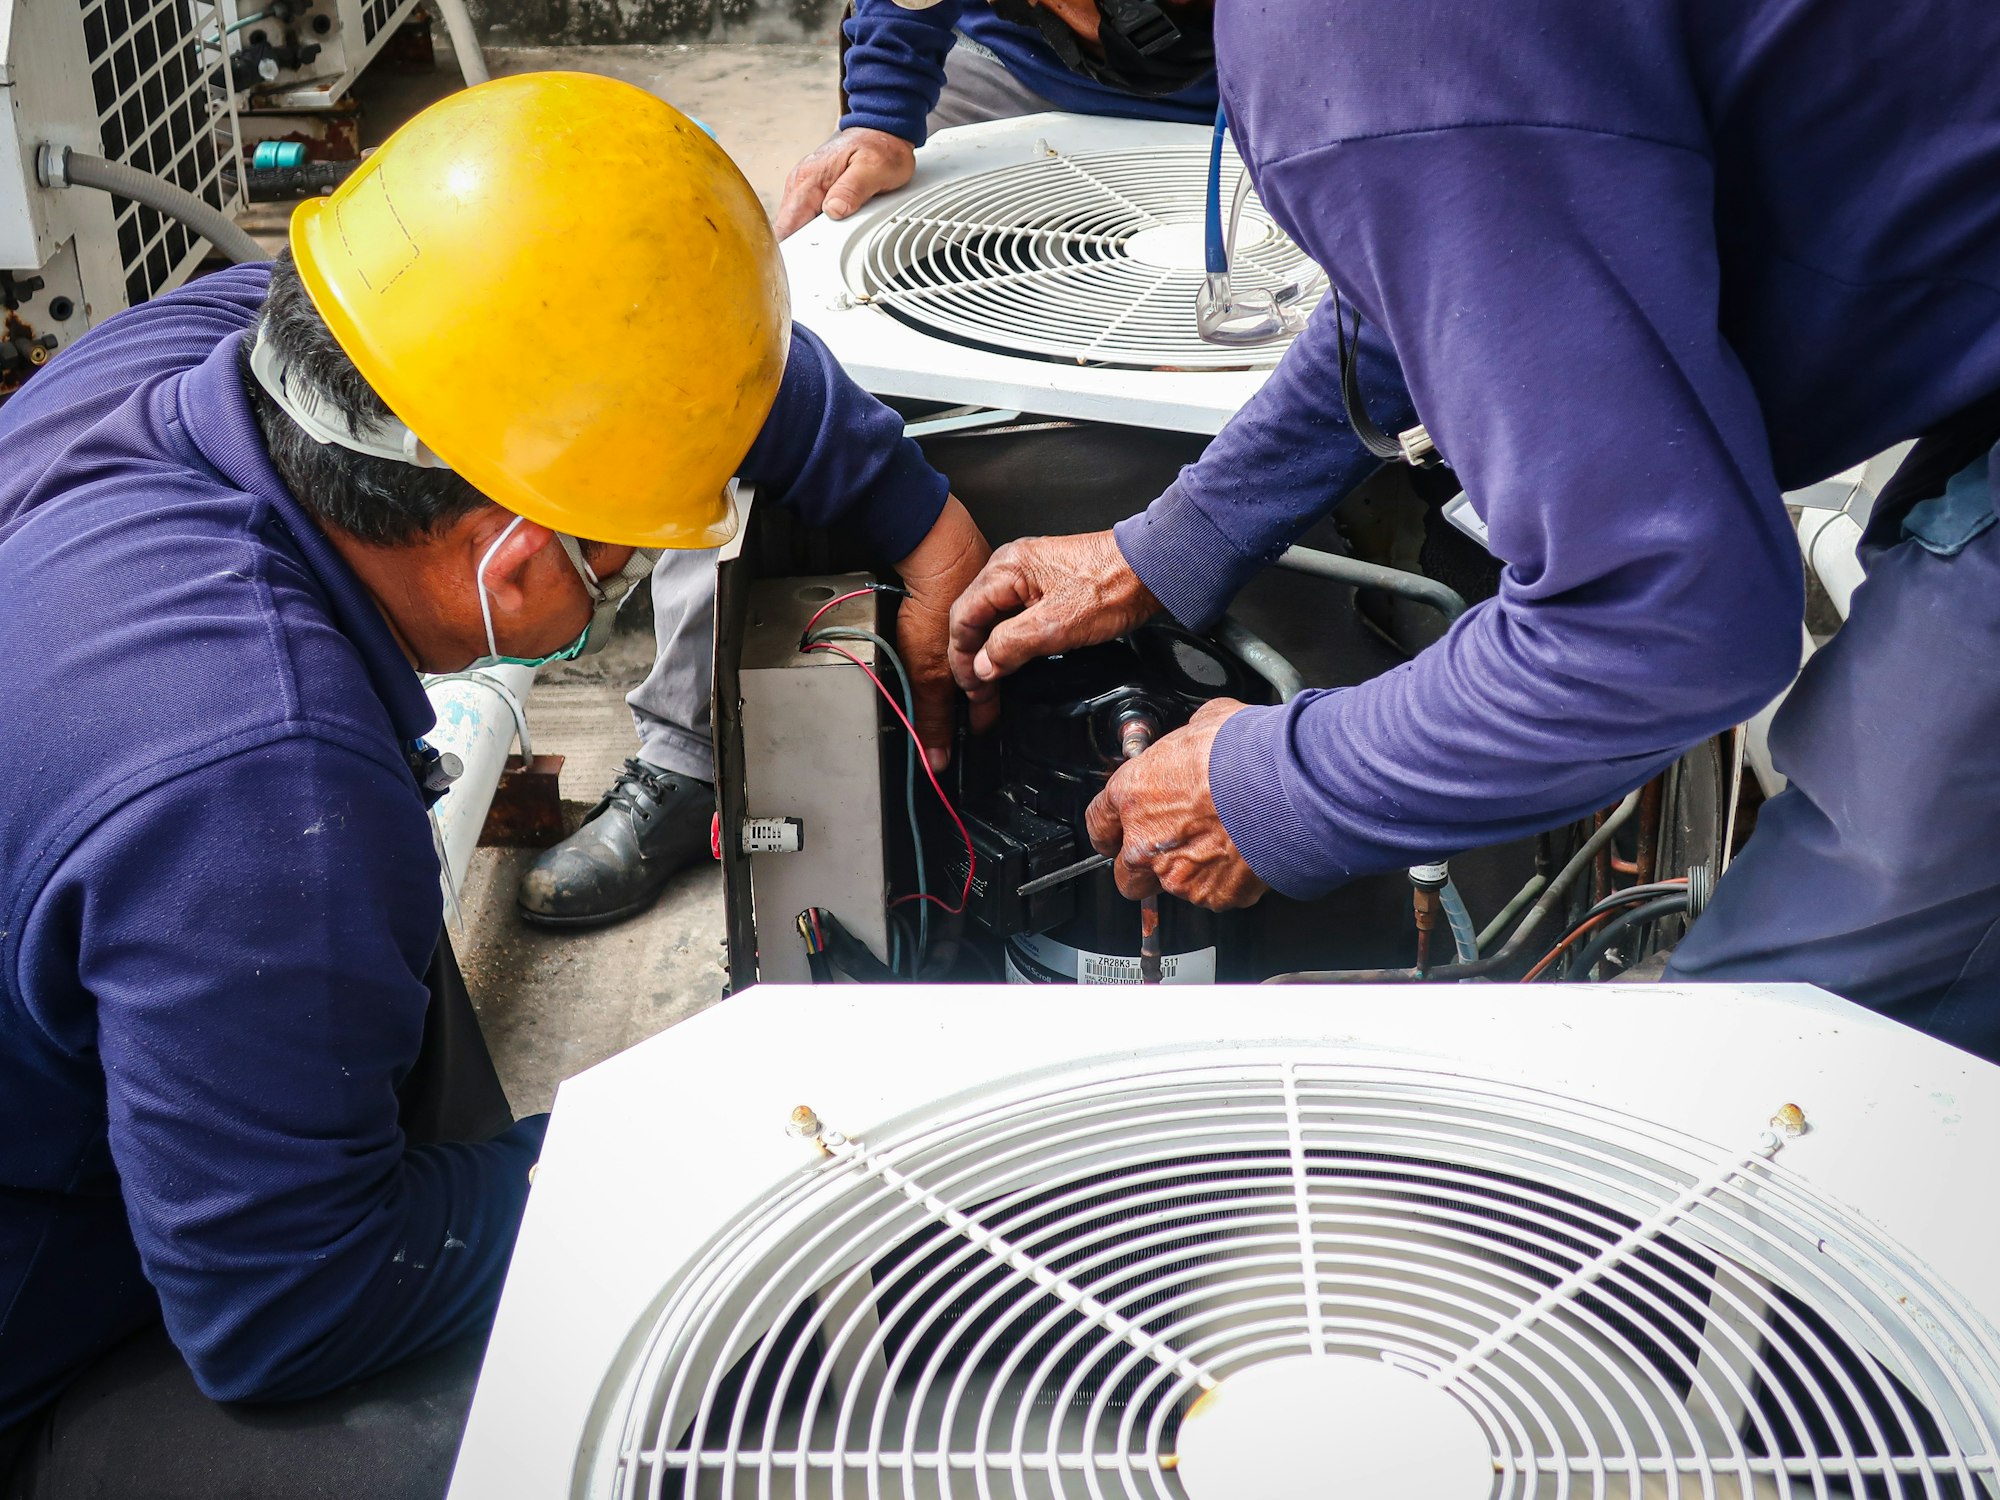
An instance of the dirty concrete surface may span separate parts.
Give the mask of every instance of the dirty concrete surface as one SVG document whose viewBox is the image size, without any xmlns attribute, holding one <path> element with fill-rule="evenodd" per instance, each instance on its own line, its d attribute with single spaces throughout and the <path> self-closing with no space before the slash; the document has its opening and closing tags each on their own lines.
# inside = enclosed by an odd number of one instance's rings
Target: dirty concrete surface
<svg viewBox="0 0 2000 1500">
<path fill-rule="evenodd" d="M 482 847 L 468 872 L 461 903 L 466 930 L 457 940 L 464 972 L 503 1081 L 517 1114 L 549 1109 L 560 1081 L 717 1002 L 723 983 L 721 878 L 707 861 L 678 875 L 651 912 L 590 933 L 558 933 L 526 925 L 515 910 L 514 887 L 535 851 Z M 624 45 L 488 46 L 488 63 L 495 76 L 553 69 L 599 72 L 634 82 L 709 124 L 771 210 L 791 164 L 831 133 L 839 108 L 833 23 L 812 27 L 807 9 L 737 5 L 709 34 L 749 34 L 761 39 Z M 543 670 L 527 705 L 536 751 L 565 756 L 561 787 L 572 827 L 606 789 L 637 741 L 622 697 L 649 669 L 654 645 L 649 617 L 641 609 L 599 656 Z M 378 142 L 403 119 L 461 83 L 443 31 L 438 31 L 436 73 L 370 72 L 355 90 L 365 112 L 364 141 Z M 283 233 L 283 206 L 268 206 L 250 225 L 275 248 Z M 494 26 L 498 5 L 488 7 L 489 37 L 495 43 L 526 29 L 517 5 L 513 27 Z M 588 25 L 554 27 L 557 36 L 592 35 Z M 540 8 L 544 20 L 574 13 L 559 4 Z"/>
</svg>

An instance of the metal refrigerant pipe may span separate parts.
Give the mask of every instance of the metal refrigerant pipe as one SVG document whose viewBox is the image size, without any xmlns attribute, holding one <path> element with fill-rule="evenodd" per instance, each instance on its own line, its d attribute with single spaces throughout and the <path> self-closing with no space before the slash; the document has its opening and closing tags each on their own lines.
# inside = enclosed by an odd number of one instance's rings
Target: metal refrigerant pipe
<svg viewBox="0 0 2000 1500">
<path fill-rule="evenodd" d="M 1596 855 L 1636 812 L 1642 793 L 1635 789 L 1609 814 L 1547 886 L 1500 949 L 1473 962 L 1444 965 L 1424 972 L 1414 968 L 1396 969 L 1302 971 L 1276 975 L 1263 981 L 1268 984 L 1324 983 L 1335 984 L 1412 982 L 1419 981 L 1450 982 L 1487 977 L 1526 955 L 1531 937 L 1546 924 L 1574 881 L 1594 864 Z"/>
<path fill-rule="evenodd" d="M 1213 632 L 1214 639 L 1266 682 L 1283 702 L 1289 702 L 1307 689 L 1303 677 L 1287 658 L 1233 617 L 1225 615 Z"/>
<path fill-rule="evenodd" d="M 477 30 L 464 0 L 438 0 L 438 8 L 445 23 L 454 54 L 460 67 L 464 83 L 469 87 L 489 82 L 491 75 L 478 40 Z"/>
<path fill-rule="evenodd" d="M 1324 551 L 1294 545 L 1288 548 L 1276 561 L 1276 566 L 1353 586 L 1377 589 L 1404 597 L 1438 611 L 1449 625 L 1467 611 L 1466 600 L 1453 589 L 1424 575 Z"/>
</svg>

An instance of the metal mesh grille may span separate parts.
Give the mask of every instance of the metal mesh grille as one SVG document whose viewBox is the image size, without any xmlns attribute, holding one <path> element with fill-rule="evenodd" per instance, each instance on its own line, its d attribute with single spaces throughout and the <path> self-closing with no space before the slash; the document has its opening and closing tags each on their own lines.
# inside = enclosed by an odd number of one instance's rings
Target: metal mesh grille
<svg viewBox="0 0 2000 1500">
<path fill-rule="evenodd" d="M 104 157 L 169 180 L 227 213 L 240 207 L 235 169 L 236 146 L 220 47 L 221 13 L 216 5 L 198 0 L 81 0 L 86 47 Z M 118 242 L 128 301 L 135 305 L 178 283 L 200 259 L 206 243 L 177 222 L 124 198 L 114 198 Z"/>
<path fill-rule="evenodd" d="M 1751 1121 L 1737 1153 L 1527 1090 L 1390 1070 L 1303 1065 L 1188 1070 L 1049 1092 L 934 1119 L 878 1144 L 840 1143 L 837 1157 L 757 1203 L 671 1291 L 614 1391 L 600 1443 L 583 1457 L 589 1493 L 766 1500 L 848 1495 L 878 1500 L 1185 1500 L 1171 1461 L 1179 1420 L 1200 1389 L 1256 1363 L 1309 1353 L 1383 1360 L 1463 1402 L 1491 1444 L 1494 1496 L 1514 1497 L 1917 1497 L 1964 1500 L 1995 1495 L 2000 1357 L 1990 1331 L 1889 1243 L 1782 1168 L 1780 1140 Z"/>
<path fill-rule="evenodd" d="M 404 0 L 370 0 L 362 13 L 364 43 L 372 42 L 388 23 Z"/>
<path fill-rule="evenodd" d="M 1206 197 L 1207 147 L 1176 147 L 1049 156 L 940 185 L 902 205 L 870 233 L 860 268 L 862 299 L 919 328 L 955 341 L 1010 354 L 1129 368 L 1227 369 L 1269 367 L 1283 354 L 1284 342 L 1244 349 L 1210 345 L 1197 334 L 1194 306 L 1204 276 L 1199 252 Z M 1242 288 L 1279 288 L 1312 270 L 1302 251 L 1279 231 L 1254 193 L 1245 204 L 1231 280 Z M 1233 155 L 1225 158 L 1224 193 L 1231 193 L 1241 165 Z M 1180 252 L 1159 254 L 1163 236 Z"/>
</svg>

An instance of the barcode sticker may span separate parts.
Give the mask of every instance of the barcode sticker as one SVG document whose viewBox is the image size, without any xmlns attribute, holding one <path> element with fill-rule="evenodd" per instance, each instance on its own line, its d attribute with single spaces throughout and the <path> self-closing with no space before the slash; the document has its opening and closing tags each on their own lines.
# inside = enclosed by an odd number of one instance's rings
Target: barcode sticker
<svg viewBox="0 0 2000 1500">
<path fill-rule="evenodd" d="M 1136 984 L 1140 982 L 1140 959 L 1082 952 L 1079 956 L 1078 982 L 1082 984 Z M 1213 983 L 1215 949 L 1206 949 L 1189 955 L 1165 955 L 1162 960 L 1162 983 Z"/>
<path fill-rule="evenodd" d="M 1069 979 L 1085 985 L 1135 985 L 1141 982 L 1139 958 L 1077 950 L 1041 935 L 1021 935 L 1009 941 L 1008 958 L 1010 980 Z M 1218 957 L 1212 947 L 1189 953 L 1163 956 L 1162 983 L 1214 984 Z M 1040 976 L 1023 967 L 1021 957 L 1043 972 Z"/>
</svg>

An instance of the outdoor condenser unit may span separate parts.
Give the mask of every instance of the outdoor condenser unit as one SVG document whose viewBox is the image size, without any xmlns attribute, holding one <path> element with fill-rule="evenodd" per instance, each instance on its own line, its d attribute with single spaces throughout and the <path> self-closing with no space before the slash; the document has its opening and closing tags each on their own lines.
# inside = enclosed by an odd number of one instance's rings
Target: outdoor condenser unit
<svg viewBox="0 0 2000 1500">
<path fill-rule="evenodd" d="M 0 338 L 0 397 L 13 389 L 54 352 L 109 315 L 179 285 L 206 254 L 206 241 L 157 211 L 90 189 L 41 187 L 37 156 L 44 143 L 100 157 L 164 178 L 228 214 L 240 208 L 234 113 L 221 61 L 222 8 L 205 0 L 0 0 L 0 304 L 4 304 L 5 333 Z"/>
<path fill-rule="evenodd" d="M 1194 433 L 1215 433 L 1267 377 L 1286 346 L 1223 347 L 1200 339 L 1194 311 L 1204 272 L 1203 240 L 1210 134 L 1206 128 L 1057 114 L 1044 114 L 941 131 L 925 145 L 912 186 L 874 201 L 843 222 L 818 217 L 783 245 L 796 319 L 823 338 L 857 381 L 876 394 Z M 1252 194 L 1244 206 L 1231 276 L 1244 287 L 1277 287 L 1311 272 L 1310 264 Z M 1224 154 L 1224 208 L 1242 168 L 1233 150 Z"/>
<path fill-rule="evenodd" d="M 1068 1500 L 1582 1500 L 1989 1499 L 2000 1491 L 2000 1208 L 1989 1186 L 2000 1137 L 2000 1070 L 1805 986 L 1102 991 L 1087 1004 L 1054 990 L 760 987 L 563 1085 L 450 1491 L 454 1500 L 638 1497 Z"/>
<path fill-rule="evenodd" d="M 235 87 L 260 109 L 283 111 L 330 110 L 342 102 L 356 79 L 418 7 L 420 0 L 295 0 L 276 6 L 265 0 L 224 0 L 231 28 L 232 71 Z"/>
<path fill-rule="evenodd" d="M 919 441 L 990 540 L 1101 530 L 1144 508 L 1267 381 L 1289 343 L 1215 344 L 1199 332 L 1213 131 L 1204 127 L 1050 113 L 941 131 L 921 149 L 913 182 L 840 222 L 816 218 L 783 244 L 795 319 L 821 336 L 855 380 L 902 409 Z M 1347 887 L 1337 900 L 1304 905 L 1275 900 L 1212 936 L 1178 903 L 1162 910 L 1173 978 L 1250 979 L 1291 968 L 1408 963 L 1413 952 L 1408 883 L 1399 875 Z M 1369 600 L 1366 614 L 1345 584 L 1275 568 L 1250 582 L 1230 606 L 1233 626 L 1273 648 L 1308 686 L 1345 687 L 1390 670 L 1441 624 L 1420 605 Z M 815 811 L 801 780 L 768 785 L 734 748 L 742 737 L 734 670 L 751 637 L 745 600 L 749 583 L 894 563 L 841 550 L 841 538 L 795 545 L 752 517 L 748 542 L 723 565 L 717 612 L 719 787 L 726 828 L 785 806 Z M 958 947 L 959 977 L 1014 972 L 1039 980 L 1138 972 L 1127 944 L 1140 918 L 1117 905 L 1111 876 L 1102 872 L 1049 901 L 1091 911 L 1087 934 L 1056 912 L 1005 914 L 989 926 L 1020 926 L 1006 955 L 983 951 L 983 928 Z M 969 756 L 959 759 L 952 794 L 999 836 L 965 835 L 983 848 L 975 893 L 1014 889 L 1009 856 L 1040 872 L 1062 862 L 1060 821 L 1080 828 L 1082 805 L 1014 775 L 1025 760 L 1053 761 L 1004 748 L 998 783 L 975 785 Z M 900 806 L 901 730 L 885 716 L 893 890 L 883 894 L 869 870 L 813 884 L 814 905 L 875 920 L 886 898 L 893 933 L 918 888 L 902 847 L 926 840 L 931 892 L 956 903 L 965 847 L 947 821 L 909 839 Z M 1386 473 L 1336 522 L 1323 520 L 1301 543 L 1411 570 L 1429 565 L 1428 501 L 1408 473 Z M 1252 192 L 1243 192 L 1229 276 L 1238 292 L 1295 290 L 1294 305 L 1305 309 L 1323 280 Z M 748 879 L 725 838 L 733 984 L 797 976 L 796 914 L 759 901 L 751 924 Z M 1453 867 L 1475 910 L 1495 913 L 1527 877 L 1524 851 L 1472 855 Z M 1243 687 L 1229 662 L 1208 660 L 1208 695 L 1267 701 L 1261 681 Z M 1225 148 L 1218 176 L 1224 224 L 1244 183 L 1240 158 Z M 954 938 L 931 909 L 931 943 L 919 931 L 903 949 L 931 953 Z M 1482 550 L 1454 584 L 1472 597 L 1492 566 Z M 1106 667 L 1102 687 L 1159 685 Z M 920 777 L 914 823 L 937 811 Z M 1072 768 L 1085 763 L 1067 747 L 1044 747 Z M 1017 827 L 1014 806 L 1040 821 Z M 1357 515 L 1373 530 L 1343 530 Z"/>
</svg>

